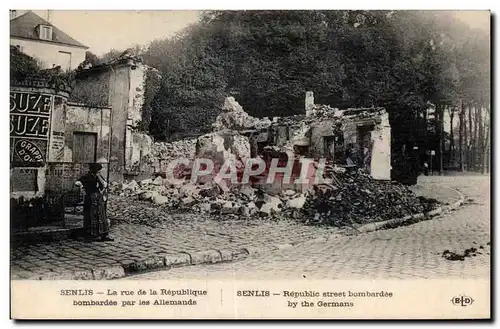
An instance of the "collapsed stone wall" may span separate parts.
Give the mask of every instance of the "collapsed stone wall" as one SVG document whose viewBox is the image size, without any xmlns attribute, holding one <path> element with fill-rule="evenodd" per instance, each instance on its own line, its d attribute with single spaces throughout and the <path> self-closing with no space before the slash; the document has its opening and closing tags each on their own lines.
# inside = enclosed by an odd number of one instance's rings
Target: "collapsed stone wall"
<svg viewBox="0 0 500 329">
<path fill-rule="evenodd" d="M 214 131 L 229 129 L 235 130 L 258 129 L 269 127 L 271 125 L 271 121 L 267 118 L 260 119 L 255 117 L 250 116 L 247 112 L 245 112 L 240 104 L 232 97 L 226 97 L 224 105 L 222 111 L 217 117 L 213 125 Z"/>
<path fill-rule="evenodd" d="M 195 154 L 197 138 L 181 140 L 173 142 L 155 142 L 152 137 L 144 133 L 135 132 L 133 135 L 133 151 L 132 153 L 134 156 L 132 164 L 128 169 L 129 172 L 132 172 L 152 175 L 166 172 L 167 164 L 176 159 L 183 158 L 193 159 Z"/>
<path fill-rule="evenodd" d="M 357 143 L 357 127 L 361 121 L 374 121 L 376 129 L 371 134 L 371 142 L 370 157 L 373 150 L 376 154 L 369 160 L 373 168 L 374 178 L 385 179 L 390 171 L 390 136 L 390 130 L 386 111 L 377 108 L 340 110 L 326 105 L 313 104 L 309 108 L 308 115 L 268 119 L 260 119 L 249 116 L 232 96 L 225 99 L 224 110 L 216 119 L 213 125 L 213 132 L 196 138 L 185 139 L 172 142 L 153 142 L 152 138 L 138 137 L 139 133 L 135 133 L 134 138 L 133 162 L 136 171 L 143 173 L 166 173 L 168 164 L 172 161 L 181 158 L 193 159 L 203 157 L 222 162 L 230 158 L 240 160 L 254 156 L 262 156 L 262 149 L 260 153 L 252 152 L 256 136 L 260 136 L 266 130 L 267 141 L 257 141 L 269 145 L 265 147 L 294 157 L 305 156 L 313 156 L 328 157 L 332 154 L 325 154 L 325 137 L 330 137 L 337 134 L 343 134 L 345 142 L 353 145 Z M 307 154 L 295 154 L 296 146 L 304 147 L 309 150 Z"/>
</svg>

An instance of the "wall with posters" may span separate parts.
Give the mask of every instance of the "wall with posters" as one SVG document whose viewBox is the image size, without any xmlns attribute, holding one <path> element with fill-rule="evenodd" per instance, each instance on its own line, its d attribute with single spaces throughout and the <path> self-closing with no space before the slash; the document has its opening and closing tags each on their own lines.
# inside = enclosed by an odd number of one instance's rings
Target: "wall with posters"
<svg viewBox="0 0 500 329">
<path fill-rule="evenodd" d="M 64 176 L 78 176 L 90 162 L 94 162 L 109 158 L 110 132 L 110 107 L 91 107 L 84 104 L 78 104 L 68 103 L 68 91 L 55 90 L 46 81 L 26 80 L 12 85 L 10 91 L 10 163 L 11 197 L 16 198 L 22 196 L 26 198 L 43 196 L 45 192 L 49 190 L 56 193 L 63 192 L 69 185 L 63 183 L 59 170 L 54 170 L 64 164 Z M 87 140 L 91 142 L 90 150 L 85 149 Z M 103 175 L 106 175 L 107 166 L 104 165 Z M 70 174 L 68 170 L 77 172 Z"/>
<path fill-rule="evenodd" d="M 49 160 L 49 142 L 51 138 L 51 124 L 56 98 L 60 99 L 57 106 L 62 106 L 68 98 L 68 92 L 64 90 L 56 90 L 45 80 L 26 80 L 13 83 L 10 89 L 10 160 L 11 196 L 15 197 L 22 196 L 26 197 L 43 195 L 44 191 L 46 166 Z"/>
<path fill-rule="evenodd" d="M 110 115 L 111 109 L 108 107 L 100 107 L 90 106 L 83 104 L 67 103 L 63 106 L 54 108 L 50 141 L 49 148 L 49 161 L 46 176 L 46 190 L 52 192 L 65 192 L 72 189 L 75 181 L 87 172 L 89 163 L 98 161 L 104 159 L 109 160 L 110 132 Z M 94 141 L 90 150 L 85 148 L 81 143 L 81 136 L 93 138 Z M 107 164 L 103 164 L 102 176 L 107 177 Z"/>
</svg>

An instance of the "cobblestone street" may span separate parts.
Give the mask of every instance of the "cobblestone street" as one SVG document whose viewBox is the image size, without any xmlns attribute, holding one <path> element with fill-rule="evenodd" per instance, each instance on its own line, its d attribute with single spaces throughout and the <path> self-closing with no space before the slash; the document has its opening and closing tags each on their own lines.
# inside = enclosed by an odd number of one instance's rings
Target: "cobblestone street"
<svg viewBox="0 0 500 329">
<path fill-rule="evenodd" d="M 243 248 L 260 248 L 274 245 L 303 243 L 319 237 L 330 236 L 327 241 L 320 243 L 308 243 L 285 250 L 272 252 L 261 257 L 250 257 L 243 261 L 209 266 L 194 266 L 146 274 L 131 278 L 160 278 L 179 277 L 202 278 L 216 276 L 267 277 L 364 277 L 427 277 L 436 275 L 451 276 L 483 276 L 489 273 L 489 235 L 490 225 L 489 202 L 489 177 L 434 177 L 421 177 L 421 182 L 417 188 L 425 196 L 434 196 L 445 203 L 452 202 L 456 195 L 449 187 L 458 189 L 475 201 L 455 212 L 410 226 L 354 236 L 342 236 L 338 229 L 306 226 L 291 222 L 262 220 L 258 219 L 217 221 L 194 214 L 167 214 L 152 206 L 145 215 L 163 219 L 152 226 L 122 222 L 112 227 L 112 235 L 116 241 L 88 244 L 73 240 L 19 246 L 11 249 L 11 277 L 36 279 L 41 276 L 56 275 L 73 271 L 81 271 L 82 278 L 96 278 L 96 270 L 113 267 L 125 267 L 129 264 L 158 256 L 166 256 L 180 253 L 190 257 L 187 253 L 217 249 L 235 250 Z M 482 254 L 459 261 L 447 261 L 440 255 L 447 249 L 460 253 L 471 247 L 478 248 Z M 126 208 L 131 215 L 142 210 L 135 203 Z"/>
<path fill-rule="evenodd" d="M 466 204 L 458 210 L 433 219 L 408 226 L 347 237 L 332 237 L 325 242 L 308 244 L 288 250 L 273 252 L 262 257 L 253 257 L 237 262 L 181 268 L 129 277 L 128 279 L 188 279 L 227 278 L 250 279 L 409 279 L 436 278 L 489 278 L 490 270 L 490 182 L 489 177 L 482 176 L 440 177 L 419 177 L 420 182 L 428 188 L 435 186 L 445 186 L 457 189 L 466 195 Z M 477 248 L 477 256 L 466 257 L 462 262 L 443 259 L 442 254 L 446 249 L 460 254 L 470 248 Z"/>
</svg>

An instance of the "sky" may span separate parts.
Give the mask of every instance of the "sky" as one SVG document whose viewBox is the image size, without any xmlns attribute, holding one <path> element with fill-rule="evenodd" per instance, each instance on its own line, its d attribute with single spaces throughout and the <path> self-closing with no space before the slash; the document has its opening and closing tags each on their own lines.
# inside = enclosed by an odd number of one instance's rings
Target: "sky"
<svg viewBox="0 0 500 329">
<path fill-rule="evenodd" d="M 136 44 L 145 45 L 156 39 L 161 39 L 172 35 L 176 32 L 197 21 L 200 11 L 174 11 L 170 10 L 158 11 L 120 11 L 112 10 L 106 11 L 100 10 L 96 11 L 70 10 L 50 10 L 50 22 L 57 27 L 78 41 L 89 47 L 91 51 L 98 55 L 105 53 L 111 49 L 123 50 Z M 47 19 L 47 10 L 33 10 L 37 15 Z"/>
<path fill-rule="evenodd" d="M 136 44 L 145 45 L 156 39 L 161 39 L 172 35 L 176 32 L 197 21 L 200 11 L 190 10 L 181 11 L 165 10 L 148 11 L 124 10 L 111 10 L 107 11 L 101 10 L 50 10 L 50 17 L 51 23 L 90 48 L 89 50 L 99 55 L 105 53 L 111 49 L 123 50 Z M 472 27 L 490 31 L 489 11 L 457 11 L 456 16 Z M 47 10 L 33 10 L 42 17 L 47 18 Z"/>
</svg>

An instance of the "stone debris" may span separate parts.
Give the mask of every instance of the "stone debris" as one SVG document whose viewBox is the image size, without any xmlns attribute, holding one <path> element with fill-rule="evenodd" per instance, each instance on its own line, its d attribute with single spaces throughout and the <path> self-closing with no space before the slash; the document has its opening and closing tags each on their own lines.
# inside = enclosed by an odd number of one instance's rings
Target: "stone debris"
<svg viewBox="0 0 500 329">
<path fill-rule="evenodd" d="M 143 193 L 138 194 L 139 196 L 139 200 L 146 201 L 150 201 L 152 200 L 154 196 L 159 195 L 159 192 L 157 191 L 140 191 Z"/>
<path fill-rule="evenodd" d="M 344 227 L 402 217 L 426 211 L 437 205 L 436 200 L 428 200 L 422 197 L 417 197 L 408 187 L 398 183 L 378 181 L 373 179 L 361 170 L 355 171 L 339 171 L 331 170 L 327 173 L 334 176 L 326 180 L 330 182 L 315 185 L 313 190 L 299 191 L 284 189 L 275 195 L 271 195 L 258 188 L 248 185 L 229 186 L 212 182 L 201 184 L 195 184 L 187 180 L 180 186 L 174 186 L 162 179 L 163 185 L 158 185 L 160 179 L 143 180 L 140 184 L 134 181 L 110 184 L 110 192 L 115 195 L 135 198 L 177 211 L 181 210 L 213 215 L 249 217 L 256 215 L 267 217 L 284 218 L 294 218 L 308 224 Z"/>
<path fill-rule="evenodd" d="M 159 205 L 167 204 L 169 202 L 169 198 L 168 197 L 156 194 L 154 194 L 151 199 L 154 204 Z"/>
<path fill-rule="evenodd" d="M 184 178 L 183 182 L 172 181 L 169 174 L 139 181 L 111 183 L 110 192 L 121 197 L 131 197 L 173 210 L 193 211 L 203 214 L 248 217 L 256 215 L 279 218 L 295 218 L 308 224 L 344 227 L 402 217 L 427 211 L 437 205 L 417 196 L 405 186 L 387 181 L 375 180 L 361 169 L 327 165 L 324 183 L 313 186 L 292 187 L 279 184 L 269 184 L 258 179 L 246 185 L 233 184 L 227 179 L 216 179 L 216 175 L 229 164 L 230 169 L 236 168 L 236 175 L 241 178 L 244 163 L 255 153 L 255 141 L 267 142 L 253 138 L 250 142 L 248 131 L 260 131 L 268 129 L 277 131 L 275 145 L 268 145 L 259 151 L 262 158 L 299 159 L 294 150 L 306 145 L 311 133 L 311 124 L 325 118 L 334 118 L 335 126 L 350 118 L 377 117 L 386 111 L 382 108 L 366 108 L 341 110 L 325 105 L 317 105 L 312 97 L 305 116 L 297 116 L 259 119 L 248 115 L 233 97 L 227 97 L 223 109 L 213 126 L 214 132 L 196 138 L 167 143 L 154 143 L 148 161 L 158 168 L 156 172 L 165 173 L 165 164 L 172 160 L 187 159 L 211 159 L 214 166 L 208 175 L 194 176 L 193 164 L 175 167 L 173 174 L 175 178 Z"/>
<path fill-rule="evenodd" d="M 362 170 L 351 172 L 335 173 L 334 184 L 324 184 L 315 186 L 314 192 L 309 195 L 301 211 L 301 216 L 306 223 L 318 225 L 340 226 L 351 226 L 355 224 L 363 224 L 371 222 L 378 222 L 396 218 L 400 218 L 425 211 L 426 199 L 415 195 L 408 187 L 398 183 L 374 180 Z"/>
<path fill-rule="evenodd" d="M 248 115 L 243 109 L 241 105 L 232 97 L 226 97 L 222 112 L 217 118 L 213 126 L 214 131 L 229 129 L 235 130 L 258 129 L 262 129 L 267 127 L 271 124 L 271 120 L 267 118 L 261 119 Z"/>
<path fill-rule="evenodd" d="M 156 177 L 151 183 L 151 184 L 159 186 L 164 185 L 164 182 L 162 177 L 160 176 Z"/>
<path fill-rule="evenodd" d="M 123 182 L 121 186 L 121 190 L 125 192 L 136 192 L 140 187 L 138 183 L 134 180 L 134 181 L 124 183 Z"/>
<path fill-rule="evenodd" d="M 184 207 L 190 207 L 196 204 L 196 200 L 191 196 L 188 196 L 181 199 L 181 206 Z"/>
<path fill-rule="evenodd" d="M 179 192 L 180 195 L 183 196 L 187 196 L 185 197 L 197 195 L 200 191 L 199 187 L 190 182 L 188 182 L 188 183 L 180 187 Z"/>
<path fill-rule="evenodd" d="M 142 180 L 140 183 L 140 186 L 145 186 L 151 184 L 153 181 L 153 179 L 144 179 L 146 180 Z"/>
<path fill-rule="evenodd" d="M 231 130 L 223 130 L 203 135 L 199 137 L 196 144 L 195 153 L 196 158 L 207 158 L 211 159 L 215 162 L 221 164 L 230 159 L 249 159 L 251 154 L 250 149 L 250 145 L 248 137 L 240 135 L 238 132 Z"/>
<path fill-rule="evenodd" d="M 239 192 L 245 196 L 246 198 L 251 199 L 255 196 L 255 190 L 254 188 L 250 186 L 245 184 L 246 185 L 241 185 Z"/>
<path fill-rule="evenodd" d="M 169 161 L 176 160 L 180 158 L 186 158 L 190 159 L 194 157 L 197 138 L 192 138 L 171 142 L 154 142 L 151 149 L 151 153 L 149 156 L 151 160 L 156 162 L 159 160 L 168 163 Z"/>
<path fill-rule="evenodd" d="M 129 186 L 140 185 L 134 181 L 118 183 L 114 182 L 110 185 L 110 192 L 115 195 L 144 201 L 174 209 L 189 209 L 201 213 L 226 215 L 231 214 L 246 217 L 258 214 L 269 216 L 281 212 L 288 204 L 290 208 L 299 209 L 305 201 L 305 197 L 302 193 L 291 190 L 286 190 L 280 195 L 269 195 L 260 190 L 249 185 L 239 185 L 221 188 L 219 184 L 212 182 L 201 185 L 194 184 L 186 180 L 183 185 L 178 187 L 167 184 L 157 186 L 158 180 L 141 180 L 141 189 L 128 189 Z"/>
<path fill-rule="evenodd" d="M 301 209 L 302 209 L 306 201 L 306 197 L 305 196 L 301 196 L 287 201 L 286 207 L 288 208 Z"/>
</svg>

